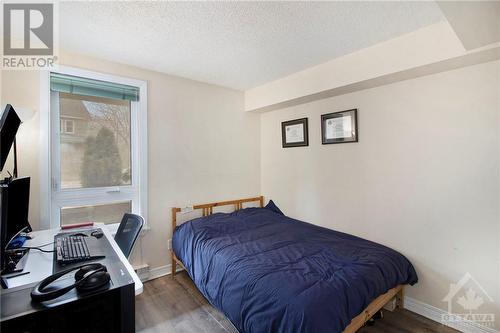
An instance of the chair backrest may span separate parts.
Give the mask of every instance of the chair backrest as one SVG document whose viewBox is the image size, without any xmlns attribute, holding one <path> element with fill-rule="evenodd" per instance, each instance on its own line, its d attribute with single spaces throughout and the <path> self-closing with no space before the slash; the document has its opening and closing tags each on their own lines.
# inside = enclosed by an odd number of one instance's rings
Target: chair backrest
<svg viewBox="0 0 500 333">
<path fill-rule="evenodd" d="M 125 256 L 125 257 L 129 257 L 135 243 L 142 228 L 144 224 L 144 220 L 141 216 L 133 214 L 126 213 L 123 217 L 118 229 L 115 235 L 115 240 Z"/>
</svg>

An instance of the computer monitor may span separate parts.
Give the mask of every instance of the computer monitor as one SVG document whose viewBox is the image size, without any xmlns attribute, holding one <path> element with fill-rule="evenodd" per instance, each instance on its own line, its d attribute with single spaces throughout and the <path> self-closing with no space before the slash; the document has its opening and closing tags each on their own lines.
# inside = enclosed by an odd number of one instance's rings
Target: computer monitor
<svg viewBox="0 0 500 333">
<path fill-rule="evenodd" d="M 30 179 L 29 177 L 13 179 L 12 181 L 0 185 L 0 203 L 1 207 L 0 212 L 1 216 L 0 217 L 1 222 L 0 229 L 1 233 L 0 238 L 2 269 L 5 267 L 5 250 L 11 240 L 21 232 L 31 232 L 31 227 L 28 221 L 29 200 L 30 186 Z"/>
<path fill-rule="evenodd" d="M 15 140 L 16 134 L 21 123 L 21 121 L 14 109 L 9 103 L 7 105 L 1 116 L 0 121 L 0 171 L 2 171 L 4 167 L 6 161 L 10 150 Z"/>
</svg>

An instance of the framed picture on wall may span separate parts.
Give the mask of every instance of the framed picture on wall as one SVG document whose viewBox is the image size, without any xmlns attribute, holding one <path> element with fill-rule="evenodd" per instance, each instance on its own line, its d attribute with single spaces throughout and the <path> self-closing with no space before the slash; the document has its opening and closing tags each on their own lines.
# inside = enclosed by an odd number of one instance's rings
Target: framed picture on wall
<svg viewBox="0 0 500 333">
<path fill-rule="evenodd" d="M 341 143 L 358 142 L 357 113 L 357 109 L 353 109 L 344 111 L 331 113 L 321 115 L 321 120 L 322 144 L 332 144 Z"/>
<path fill-rule="evenodd" d="M 285 148 L 293 147 L 308 146 L 308 118 L 302 118 L 298 119 L 282 122 L 281 126 L 282 130 L 282 147 Z"/>
</svg>

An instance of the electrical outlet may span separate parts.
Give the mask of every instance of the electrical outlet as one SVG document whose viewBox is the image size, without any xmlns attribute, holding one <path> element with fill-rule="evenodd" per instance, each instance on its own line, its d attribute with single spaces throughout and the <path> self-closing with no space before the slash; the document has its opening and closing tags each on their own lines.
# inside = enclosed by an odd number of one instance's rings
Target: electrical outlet
<svg viewBox="0 0 500 333">
<path fill-rule="evenodd" d="M 172 239 L 168 239 L 167 244 L 167 249 L 170 250 L 172 249 Z"/>
<path fill-rule="evenodd" d="M 194 207 L 192 206 L 186 206 L 188 207 L 181 208 L 181 209 L 180 213 L 182 214 L 186 214 L 194 211 Z"/>
</svg>

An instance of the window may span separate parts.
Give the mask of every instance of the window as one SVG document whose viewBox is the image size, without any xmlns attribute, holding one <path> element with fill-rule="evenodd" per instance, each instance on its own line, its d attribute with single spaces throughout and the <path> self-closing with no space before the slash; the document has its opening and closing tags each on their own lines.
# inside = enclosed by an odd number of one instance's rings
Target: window
<svg viewBox="0 0 500 333">
<path fill-rule="evenodd" d="M 67 134 L 74 134 L 74 120 L 64 119 L 62 119 L 61 125 L 62 123 L 61 129 L 62 133 Z"/>
<path fill-rule="evenodd" d="M 98 221 L 107 224 L 117 223 L 115 221 L 120 221 L 125 213 L 130 213 L 132 208 L 132 202 L 130 201 L 116 203 L 70 207 L 65 207 L 61 209 L 61 220 L 63 224 L 70 224 L 79 223 L 87 221 Z"/>
<path fill-rule="evenodd" d="M 132 102 L 128 100 L 122 100 L 100 97 L 92 97 L 75 94 L 59 92 L 52 92 L 54 100 L 53 105 L 58 105 L 58 111 L 63 127 L 62 134 L 59 138 L 59 147 L 53 147 L 59 149 L 60 161 L 60 187 L 64 189 L 131 185 L 131 106 Z M 72 124 L 73 120 L 67 120 L 67 117 L 77 117 L 79 121 L 79 131 L 76 135 L 73 130 L 73 125 L 68 129 L 68 124 Z M 74 133 L 71 137 L 63 135 L 67 133 Z"/>
<path fill-rule="evenodd" d="M 146 86 L 145 82 L 121 78 L 68 68 L 63 68 L 57 72 L 49 72 L 46 86 L 49 95 L 47 123 L 49 130 L 48 172 L 50 176 L 50 195 L 45 206 L 45 215 L 42 207 L 42 218 L 49 218 L 49 223 L 42 221 L 42 226 L 55 227 L 62 225 L 91 221 L 118 225 L 124 213 L 134 212 L 145 217 L 147 205 L 146 184 L 147 186 Z"/>
</svg>

